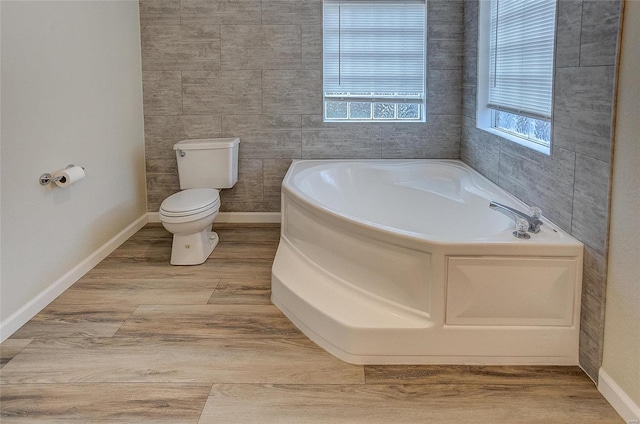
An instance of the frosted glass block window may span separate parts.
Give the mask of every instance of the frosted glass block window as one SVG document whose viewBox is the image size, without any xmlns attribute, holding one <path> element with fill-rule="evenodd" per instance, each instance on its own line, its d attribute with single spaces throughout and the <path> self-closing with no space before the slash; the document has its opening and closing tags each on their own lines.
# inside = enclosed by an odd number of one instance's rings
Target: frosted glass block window
<svg viewBox="0 0 640 424">
<path fill-rule="evenodd" d="M 349 102 L 349 119 L 371 119 L 372 112 L 371 109 L 372 104 L 367 102 Z"/>
<path fill-rule="evenodd" d="M 348 119 L 348 102 L 327 101 L 325 104 L 325 116 L 329 119 Z"/>
<path fill-rule="evenodd" d="M 325 121 L 425 121 L 425 82 L 426 13 L 424 0 L 325 0 L 323 8 L 324 13 L 323 28 L 323 89 Z"/>
<path fill-rule="evenodd" d="M 544 145 L 549 146 L 551 138 L 551 123 L 548 121 L 531 118 L 523 115 L 515 114 L 503 111 L 494 111 L 494 124 L 496 128 Z"/>
</svg>

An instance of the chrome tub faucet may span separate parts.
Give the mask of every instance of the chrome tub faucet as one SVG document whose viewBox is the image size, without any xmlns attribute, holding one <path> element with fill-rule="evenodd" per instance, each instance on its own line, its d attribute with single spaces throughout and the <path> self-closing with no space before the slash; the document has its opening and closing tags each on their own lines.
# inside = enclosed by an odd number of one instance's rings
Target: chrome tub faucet
<svg viewBox="0 0 640 424">
<path fill-rule="evenodd" d="M 544 223 L 540 220 L 541 214 L 541 210 L 537 207 L 531 207 L 528 215 L 518 210 L 494 201 L 490 201 L 489 207 L 494 210 L 500 212 L 514 220 L 517 223 L 519 219 L 525 220 L 529 223 L 528 232 L 537 233 L 540 231 L 540 227 Z"/>
</svg>

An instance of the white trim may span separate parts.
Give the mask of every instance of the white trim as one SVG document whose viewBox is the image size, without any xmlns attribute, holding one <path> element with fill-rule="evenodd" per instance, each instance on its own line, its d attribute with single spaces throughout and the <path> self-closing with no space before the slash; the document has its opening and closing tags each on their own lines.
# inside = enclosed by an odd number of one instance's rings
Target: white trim
<svg viewBox="0 0 640 424">
<path fill-rule="evenodd" d="M 640 408 L 617 384 L 601 367 L 599 370 L 598 390 L 624 420 L 629 424 L 640 424 Z"/>
<path fill-rule="evenodd" d="M 480 126 L 484 120 L 478 119 L 478 129 L 488 132 L 495 135 L 538 152 L 549 156 L 552 153 L 550 148 L 537 143 L 533 142 L 521 137 L 516 136 L 489 126 L 488 127 Z M 490 115 L 491 111 L 487 108 L 485 108 L 486 112 Z"/>
<path fill-rule="evenodd" d="M 149 221 L 147 213 L 143 215 L 132 223 L 63 275 L 0 324 L 0 343 L 6 339 L 78 280 L 145 225 Z"/>
<path fill-rule="evenodd" d="M 220 212 L 216 218 L 215 222 L 222 223 L 281 223 L 281 212 Z M 153 223 L 160 223 L 159 214 L 158 212 L 148 212 L 148 222 Z"/>
</svg>

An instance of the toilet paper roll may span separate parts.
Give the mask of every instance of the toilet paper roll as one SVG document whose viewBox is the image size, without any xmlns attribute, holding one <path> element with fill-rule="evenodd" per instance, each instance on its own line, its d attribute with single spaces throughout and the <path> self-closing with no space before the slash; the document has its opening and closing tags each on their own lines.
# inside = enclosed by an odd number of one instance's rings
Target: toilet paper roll
<svg viewBox="0 0 640 424">
<path fill-rule="evenodd" d="M 66 187 L 72 184 L 85 177 L 85 173 L 83 168 L 79 166 L 74 166 L 59 172 L 54 175 L 54 180 L 57 186 L 62 187 Z"/>
</svg>

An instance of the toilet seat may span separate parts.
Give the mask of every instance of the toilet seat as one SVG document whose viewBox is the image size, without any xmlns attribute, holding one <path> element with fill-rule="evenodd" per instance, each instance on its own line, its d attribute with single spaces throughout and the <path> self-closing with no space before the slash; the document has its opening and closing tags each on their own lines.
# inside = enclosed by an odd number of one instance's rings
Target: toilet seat
<svg viewBox="0 0 640 424">
<path fill-rule="evenodd" d="M 186 222 L 196 220 L 213 213 L 217 212 L 220 206 L 219 190 L 214 189 L 189 189 L 181 191 L 170 196 L 162 202 L 159 212 L 161 221 L 175 223 Z"/>
</svg>

